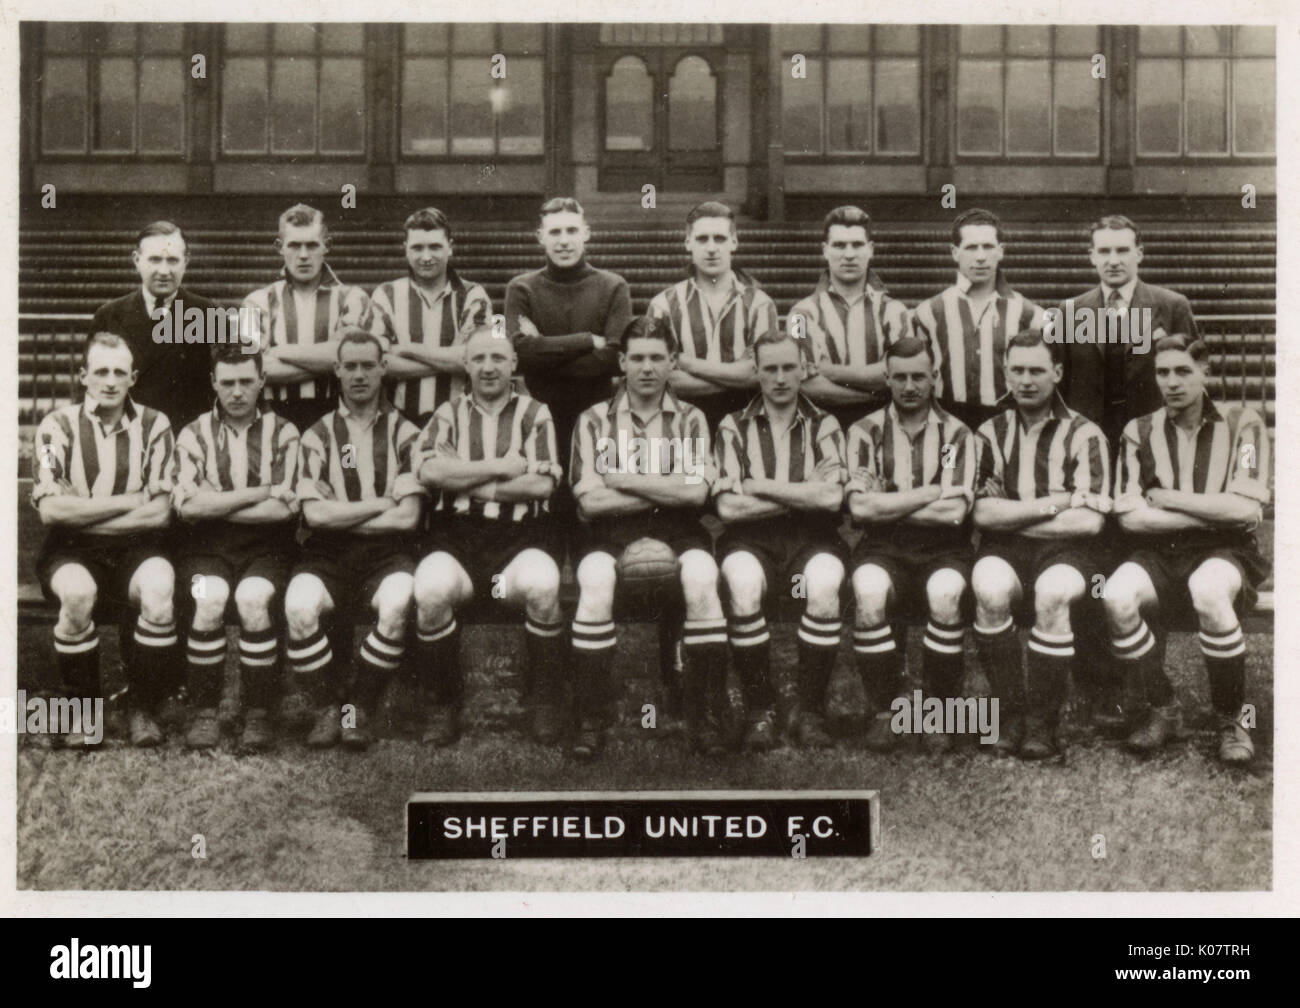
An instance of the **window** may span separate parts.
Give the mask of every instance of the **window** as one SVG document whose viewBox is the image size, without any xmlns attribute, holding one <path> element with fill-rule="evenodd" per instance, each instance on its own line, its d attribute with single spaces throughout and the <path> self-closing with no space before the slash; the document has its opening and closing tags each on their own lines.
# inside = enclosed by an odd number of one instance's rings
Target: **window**
<svg viewBox="0 0 1300 1008">
<path fill-rule="evenodd" d="M 628 55 L 620 58 L 614 65 L 605 83 L 605 149 L 609 151 L 651 151 L 654 146 L 654 82 L 644 61 L 638 56 Z"/>
<path fill-rule="evenodd" d="M 189 62 L 184 52 L 184 26 L 179 24 L 81 24 L 63 22 L 47 24 L 44 29 L 40 146 L 43 153 L 56 155 L 102 153 L 150 156 L 183 155 L 186 132 L 185 88 Z"/>
<path fill-rule="evenodd" d="M 782 116 L 785 153 L 806 155 L 869 154 L 884 156 L 918 156 L 921 150 L 920 29 L 913 25 L 784 25 L 773 27 L 783 55 Z"/>
<path fill-rule="evenodd" d="M 403 30 L 401 122 L 401 152 L 406 155 L 451 156 L 539 155 L 543 154 L 544 30 L 543 24 L 459 24 L 407 24 Z"/>
<path fill-rule="evenodd" d="M 356 155 L 364 153 L 366 128 L 363 48 L 364 26 L 357 24 L 232 24 L 225 27 L 221 125 L 222 149 L 225 154 L 320 155 Z"/>
<path fill-rule="evenodd" d="M 1092 75 L 1092 56 L 1100 50 L 1099 30 L 1096 26 L 966 25 L 959 29 L 957 83 L 957 151 L 964 156 L 1055 158 L 1099 158 L 1101 151 L 1101 81 Z"/>
<path fill-rule="evenodd" d="M 1185 27 L 1145 26 L 1139 28 L 1136 86 L 1138 153 L 1143 156 L 1274 156 L 1276 148 L 1276 80 L 1275 29 L 1271 26 L 1205 26 Z"/>
</svg>

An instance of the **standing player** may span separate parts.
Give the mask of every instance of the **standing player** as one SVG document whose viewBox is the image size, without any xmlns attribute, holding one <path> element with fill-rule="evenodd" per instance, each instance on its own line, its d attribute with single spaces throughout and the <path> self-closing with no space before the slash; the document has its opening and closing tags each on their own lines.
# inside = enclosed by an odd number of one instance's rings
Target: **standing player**
<svg viewBox="0 0 1300 1008">
<path fill-rule="evenodd" d="M 804 383 L 802 393 L 835 415 L 843 430 L 871 409 L 880 406 L 887 395 L 884 352 L 890 344 L 911 334 L 910 315 L 903 301 L 890 297 L 879 278 L 869 269 L 874 252 L 868 214 L 856 206 L 842 206 L 831 211 L 824 220 L 822 254 L 827 266 L 813 293 L 796 304 L 787 318 L 787 331 L 797 335 L 800 327 L 813 344 L 817 374 Z"/>
<path fill-rule="evenodd" d="M 293 425 L 278 415 L 257 408 L 264 382 L 260 354 L 246 355 L 236 346 L 213 348 L 211 386 L 216 394 L 215 408 L 187 426 L 177 437 L 173 466 L 173 501 L 178 516 L 191 524 L 180 543 L 179 580 L 193 594 L 193 614 L 187 642 L 187 695 L 195 710 L 185 742 L 190 749 L 211 749 L 220 743 L 220 727 L 217 716 L 226 657 L 225 613 L 233 592 L 240 628 L 239 648 L 244 724 L 239 749 L 252 753 L 270 748 L 272 738 L 267 714 L 274 692 L 273 674 L 277 659 L 277 632 L 271 603 L 283 593 L 293 550 L 297 505 L 293 490 L 300 438 Z"/>
<path fill-rule="evenodd" d="M 974 431 L 986 420 L 1001 413 L 1000 401 L 1008 389 L 1002 366 L 1009 338 L 1023 331 L 1041 327 L 1044 317 L 1042 309 L 1011 289 L 1003 277 L 999 265 L 1004 253 L 999 219 L 989 211 L 974 208 L 959 215 L 952 225 L 952 256 L 958 267 L 957 283 L 918 305 L 913 314 L 914 334 L 934 342 L 939 354 L 939 403 Z"/>
<path fill-rule="evenodd" d="M 170 521 L 168 470 L 174 435 L 166 417 L 155 408 L 135 404 L 128 395 L 136 377 L 130 347 L 119 335 L 98 332 L 89 339 L 79 378 L 86 391 L 83 403 L 58 408 L 43 419 L 36 433 L 32 500 L 49 529 L 36 563 L 44 594 L 60 604 L 53 639 L 62 689 L 75 698 L 101 696 L 96 612 L 110 613 L 123 622 L 138 609 L 132 643 L 123 650 L 131 707 L 129 726 L 131 744 L 141 747 L 157 746 L 164 739 L 155 714 L 176 662 L 177 633 L 173 607 L 174 571 L 166 556 L 164 532 Z M 71 748 L 93 744 L 87 735 L 70 733 L 62 741 Z"/>
<path fill-rule="evenodd" d="M 718 575 L 710 536 L 700 519 L 713 479 L 708 426 L 700 410 L 681 401 L 667 386 L 678 355 L 667 326 L 634 324 L 618 355 L 625 377 L 611 400 L 585 410 L 575 428 L 571 470 L 573 490 L 584 525 L 577 536 L 579 598 L 572 636 L 578 731 L 573 752 L 584 759 L 599 751 L 601 707 L 616 645 L 613 611 L 617 581 L 617 560 L 626 546 L 643 537 L 659 540 L 676 552 L 685 608 L 684 634 L 687 716 L 695 747 L 715 756 L 726 751 L 719 724 L 726 703 L 727 627 L 717 589 Z M 632 461 L 639 457 L 642 471 L 633 471 Z"/>
<path fill-rule="evenodd" d="M 699 204 L 687 215 L 685 246 L 691 259 L 690 276 L 656 295 L 648 308 L 647 323 L 666 324 L 679 353 L 669 384 L 676 396 L 700 407 L 713 430 L 726 414 L 743 408 L 757 386 L 754 369 L 747 357 L 757 337 L 779 329 L 776 305 L 751 276 L 732 268 L 732 256 L 739 245 L 734 213 L 726 204 L 711 201 Z"/>
<path fill-rule="evenodd" d="M 285 606 L 288 625 L 287 657 L 297 686 L 323 705 L 306 744 L 325 748 L 340 740 L 350 748 L 364 748 L 371 740 L 368 722 L 388 677 L 402 661 L 413 590 L 415 531 L 419 527 L 421 490 L 412 468 L 413 451 L 420 430 L 400 415 L 382 393 L 386 359 L 386 341 L 365 330 L 349 326 L 341 332 L 335 371 L 340 387 L 340 404 L 301 435 L 297 492 L 306 526 L 311 529 L 286 591 Z M 360 649 L 360 663 L 352 691 L 355 709 L 341 721 L 332 667 L 335 655 L 321 623 L 327 615 L 343 626 L 367 609 L 374 612 L 377 624 Z"/>
<path fill-rule="evenodd" d="M 199 343 L 186 343 L 183 339 L 185 313 L 193 309 L 202 314 L 205 327 L 213 302 L 181 286 L 189 261 L 189 249 L 181 229 L 169 221 L 155 221 L 140 231 L 131 258 L 141 278 L 141 288 L 97 308 L 90 329 L 90 333 L 112 332 L 122 337 L 130 348 L 139 377 L 132 389 L 133 400 L 163 412 L 176 432 L 203 411 L 206 400 L 195 392 L 208 384 L 208 335 Z M 154 338 L 154 330 L 170 312 L 170 342 L 160 342 Z"/>
<path fill-rule="evenodd" d="M 771 749 L 777 742 L 769 664 L 769 635 L 762 604 L 801 581 L 807 606 L 800 625 L 796 708 L 788 719 L 791 738 L 805 747 L 832 745 L 825 723 L 825 703 L 840 639 L 840 597 L 847 549 L 837 530 L 845 480 L 843 432 L 835 418 L 799 395 L 806 365 L 800 343 L 787 334 L 774 331 L 759 336 L 753 347 L 760 392 L 744 410 L 724 417 L 717 434 L 718 479 L 714 487 L 718 514 L 727 527 L 716 549 L 730 598 L 729 638 L 746 705 L 747 727 L 742 746 L 755 751 Z"/>
<path fill-rule="evenodd" d="M 571 198 L 562 197 L 549 200 L 541 207 L 536 237 L 546 256 L 545 267 L 511 279 L 505 294 L 506 329 L 518 355 L 519 368 L 531 395 L 547 405 L 556 426 L 557 442 L 567 451 L 574 424 L 584 409 L 608 398 L 612 379 L 618 374 L 618 347 L 632 316 L 629 284 L 618 274 L 594 268 L 585 260 L 585 248 L 591 235 L 581 204 Z M 572 509 L 563 488 L 555 503 L 562 514 L 569 515 Z"/>
<path fill-rule="evenodd" d="M 446 746 L 457 738 L 464 693 L 458 608 L 485 593 L 525 609 L 527 691 L 533 710 L 534 737 L 543 744 L 555 743 L 562 729 L 563 664 L 566 656 L 563 616 L 559 601 L 561 551 L 551 523 L 541 520 L 561 475 L 552 421 L 547 406 L 511 388 L 516 354 L 508 340 L 484 326 L 469 334 L 465 348 L 471 391 L 443 404 L 419 437 L 416 471 L 422 484 L 441 493 L 442 509 L 431 517 L 429 542 L 415 576 L 418 635 L 414 662 L 422 672 L 430 701 L 424 741 Z"/>
<path fill-rule="evenodd" d="M 370 300 L 361 288 L 341 283 L 325 261 L 329 246 L 329 234 L 322 212 L 300 203 L 281 213 L 276 247 L 285 262 L 282 278 L 247 295 L 242 309 L 259 320 L 254 330 L 262 341 L 268 396 L 274 408 L 303 432 L 335 405 L 338 395 L 331 378 L 336 361 L 340 327 L 353 326 L 369 329 L 373 325 Z"/>
<path fill-rule="evenodd" d="M 447 219 L 441 211 L 429 206 L 410 215 L 404 223 L 404 247 L 409 269 L 408 276 L 378 285 L 371 298 L 378 331 L 395 346 L 389 361 L 388 376 L 396 380 L 393 401 L 398 410 L 421 425 L 426 424 L 438 407 L 465 392 L 464 335 L 474 326 L 490 324 L 492 313 L 491 302 L 482 286 L 465 282 L 450 264 L 454 245 Z"/>
<path fill-rule="evenodd" d="M 1097 568 L 1096 541 L 1110 507 L 1108 449 L 1099 427 L 1066 406 L 1057 391 L 1061 375 L 1057 344 L 1045 344 L 1041 330 L 1032 330 L 1009 339 L 1004 372 L 1013 405 L 979 427 L 980 459 L 973 519 L 982 536 L 972 576 L 978 651 L 1000 706 L 1003 729 L 996 747 L 1003 753 L 1016 748 L 1023 759 L 1042 759 L 1057 754 L 1057 728 L 1075 648 L 1070 608 L 1083 597 Z M 1027 694 L 1012 609 L 1029 594 L 1034 616 L 1026 660 Z"/>
<path fill-rule="evenodd" d="M 1106 582 L 1105 601 L 1116 658 L 1152 707 L 1146 721 L 1127 738 L 1129 747 L 1140 752 L 1155 752 L 1180 729 L 1180 706 L 1163 668 L 1162 652 L 1144 619 L 1152 610 L 1191 603 L 1197 614 L 1213 709 L 1221 724 L 1218 757 L 1227 764 L 1246 764 L 1254 757 L 1253 743 L 1242 712 L 1245 695 L 1245 643 L 1238 614 L 1253 605 L 1256 589 L 1268 572 L 1268 562 L 1261 556 L 1253 532 L 1270 497 L 1268 483 L 1270 444 L 1262 419 L 1246 406 L 1217 407 L 1204 391 L 1209 359 L 1204 343 L 1176 335 L 1162 338 L 1154 346 L 1154 373 L 1165 405 L 1149 415 L 1129 422 L 1124 430 L 1115 508 L 1122 528 L 1129 534 L 1127 559 Z"/>
<path fill-rule="evenodd" d="M 966 520 L 972 504 L 977 463 L 976 438 L 964 424 L 943 410 L 932 399 L 937 374 L 932 347 L 921 339 L 907 336 L 885 349 L 886 376 L 893 403 L 853 424 L 848 433 L 848 506 L 854 521 L 866 527 L 852 558 L 852 580 L 858 613 L 853 643 L 872 718 L 866 741 L 870 748 L 885 752 L 901 740 L 891 729 L 892 701 L 902 693 L 906 638 L 896 639 L 890 618 L 902 611 L 927 612 L 921 679 L 926 694 L 943 699 L 960 695 L 964 682 L 962 599 L 970 578 L 971 544 Z M 952 747 L 952 735 L 935 734 L 924 736 L 930 748 L 944 752 Z"/>
</svg>

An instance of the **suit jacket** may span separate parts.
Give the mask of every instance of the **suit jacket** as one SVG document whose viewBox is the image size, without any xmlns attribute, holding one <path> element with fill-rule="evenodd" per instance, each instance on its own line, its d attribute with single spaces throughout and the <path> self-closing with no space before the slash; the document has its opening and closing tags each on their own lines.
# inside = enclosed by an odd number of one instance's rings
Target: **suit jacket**
<svg viewBox="0 0 1300 1008">
<path fill-rule="evenodd" d="M 1126 344 L 1063 344 L 1064 373 L 1060 391 L 1068 406 L 1100 424 L 1113 452 L 1118 444 L 1124 426 L 1128 421 L 1152 413 L 1163 405 L 1154 374 L 1154 353 L 1136 354 Z M 1197 339 L 1198 332 L 1189 302 L 1184 296 L 1166 288 L 1144 283 L 1139 279 L 1134 289 L 1130 309 L 1150 308 L 1153 343 L 1155 330 L 1163 329 L 1165 334 L 1183 333 Z M 1105 357 L 1109 354 L 1123 354 L 1124 379 L 1122 388 L 1106 388 Z M 1100 309 L 1105 305 L 1100 285 L 1072 299 L 1074 308 Z M 1061 312 L 1068 310 L 1063 303 Z"/>
<path fill-rule="evenodd" d="M 153 334 L 157 321 L 148 316 L 142 290 L 138 288 L 131 293 L 102 305 L 96 310 L 89 335 L 103 331 L 112 332 L 124 338 L 132 348 L 138 379 L 131 392 L 132 400 L 162 411 L 168 418 L 176 432 L 211 407 L 214 397 L 209 376 L 211 347 L 207 342 L 186 344 L 182 339 L 184 328 L 183 312 L 195 307 L 205 313 L 215 304 L 210 299 L 181 288 L 172 303 L 172 343 L 156 343 Z"/>
</svg>

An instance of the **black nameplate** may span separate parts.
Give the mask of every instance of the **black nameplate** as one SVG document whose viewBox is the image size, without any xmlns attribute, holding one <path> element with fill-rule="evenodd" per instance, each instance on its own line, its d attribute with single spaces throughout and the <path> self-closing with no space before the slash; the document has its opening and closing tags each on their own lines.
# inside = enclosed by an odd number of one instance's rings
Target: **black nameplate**
<svg viewBox="0 0 1300 1008">
<path fill-rule="evenodd" d="M 869 856 L 873 852 L 878 825 L 878 793 L 873 791 L 776 791 L 532 792 L 415 793 L 407 804 L 407 856 L 411 859 L 663 857 L 785 857 Z"/>
</svg>

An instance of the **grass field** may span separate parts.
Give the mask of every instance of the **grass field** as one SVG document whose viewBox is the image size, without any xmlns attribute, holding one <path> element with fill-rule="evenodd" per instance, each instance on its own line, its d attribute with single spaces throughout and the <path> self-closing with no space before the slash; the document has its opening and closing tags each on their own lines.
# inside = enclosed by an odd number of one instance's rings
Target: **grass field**
<svg viewBox="0 0 1300 1008">
<path fill-rule="evenodd" d="M 994 759 L 975 744 L 945 757 L 915 749 L 879 757 L 857 746 L 862 695 L 845 648 L 830 704 L 843 740 L 834 751 L 787 750 L 710 762 L 689 753 L 683 738 L 640 728 L 640 705 L 658 699 L 651 664 L 653 634 L 643 625 L 620 632 L 621 725 L 600 761 L 586 766 L 525 740 L 514 668 L 523 651 L 518 630 L 505 640 L 499 627 L 470 627 L 465 638 L 474 655 L 467 735 L 453 748 L 434 752 L 401 735 L 382 739 L 367 754 L 312 753 L 294 741 L 263 757 L 184 752 L 175 741 L 156 751 L 133 751 L 114 739 L 91 756 L 20 745 L 18 763 L 18 889 L 353 891 L 417 890 L 845 890 L 849 891 L 1262 890 L 1272 886 L 1272 634 L 1249 637 L 1248 695 L 1259 707 L 1258 764 L 1249 772 L 1225 771 L 1213 760 L 1213 735 L 1196 721 L 1207 701 L 1200 652 L 1186 633 L 1171 637 L 1168 663 L 1194 727 L 1189 737 L 1145 763 L 1070 722 L 1066 757 L 1046 765 Z M 678 788 L 872 788 L 881 791 L 881 848 L 871 859 L 672 860 L 407 862 L 404 856 L 404 802 L 419 790 L 563 790 Z M 22 627 L 19 636 L 20 684 L 32 689 L 50 667 L 48 627 Z M 795 650 L 789 626 L 775 628 L 774 668 L 793 669 Z M 113 678 L 115 641 L 106 635 L 104 668 Z M 193 835 L 203 834 L 207 859 L 192 857 Z M 1094 835 L 1105 836 L 1106 857 L 1093 858 Z"/>
</svg>

